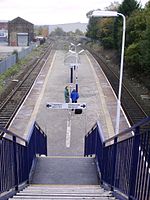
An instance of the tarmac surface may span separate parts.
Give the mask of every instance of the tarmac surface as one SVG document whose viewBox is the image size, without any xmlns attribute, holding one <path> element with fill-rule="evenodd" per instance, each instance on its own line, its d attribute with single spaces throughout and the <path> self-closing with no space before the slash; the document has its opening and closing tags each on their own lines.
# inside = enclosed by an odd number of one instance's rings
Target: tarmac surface
<svg viewBox="0 0 150 200">
<path fill-rule="evenodd" d="M 64 65 L 64 59 L 67 52 L 63 50 L 53 50 L 49 57 L 45 62 L 44 66 L 36 80 L 28 96 L 17 113 L 9 129 L 13 132 L 27 139 L 28 134 L 35 119 L 40 126 L 47 135 L 48 139 L 48 156 L 83 156 L 84 148 L 84 135 L 90 130 L 97 120 L 99 121 L 105 137 L 106 139 L 114 135 L 116 111 L 116 98 L 108 81 L 102 71 L 97 75 L 93 66 L 99 65 L 87 51 L 83 52 L 80 56 L 81 63 L 78 69 L 78 79 L 79 93 L 80 97 L 77 103 L 86 103 L 87 107 L 81 114 L 76 114 L 71 110 L 65 110 L 61 109 L 55 110 L 47 108 L 46 104 L 51 102 L 64 103 L 64 89 L 66 85 L 70 85 L 72 89 L 76 85 L 69 84 L 70 80 L 70 70 L 69 66 Z M 120 131 L 123 130 L 129 126 L 125 116 L 123 112 L 121 112 L 120 125 Z"/>
</svg>

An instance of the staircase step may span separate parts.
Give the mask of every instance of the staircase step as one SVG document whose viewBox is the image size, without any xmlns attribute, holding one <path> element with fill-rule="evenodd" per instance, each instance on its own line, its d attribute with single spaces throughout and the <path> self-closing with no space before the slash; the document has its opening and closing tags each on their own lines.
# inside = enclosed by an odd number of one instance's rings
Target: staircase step
<svg viewBox="0 0 150 200">
<path fill-rule="evenodd" d="M 107 191 L 104 190 L 104 189 L 97 185 L 32 185 L 26 188 L 22 191 L 16 194 L 16 196 L 12 198 L 13 200 L 28 199 L 28 200 L 33 199 L 31 200 L 38 199 L 48 200 L 51 199 L 64 199 L 68 200 L 79 199 L 91 199 L 108 200 L 113 200 L 116 198 L 112 197 L 111 192 Z"/>
<path fill-rule="evenodd" d="M 87 199 L 91 200 L 95 199 L 98 200 L 96 199 L 101 200 L 115 200 L 115 198 L 105 197 L 46 197 L 40 196 L 42 197 L 38 196 L 40 197 L 35 197 L 31 196 L 30 198 L 30 196 L 26 197 L 22 196 L 24 197 L 16 197 L 18 198 L 14 197 L 11 199 L 13 200 L 17 199 L 15 200 L 24 200 L 22 199 L 26 200 L 25 199 L 31 200 L 35 199 L 38 200 L 39 199 L 48 200 L 52 199 L 63 200 L 61 199 L 66 200 L 71 200 L 76 199 L 74 200 L 79 199 Z"/>
<path fill-rule="evenodd" d="M 53 184 L 31 184 L 30 187 L 25 188 L 28 189 L 37 189 L 43 187 L 41 188 L 55 189 L 59 188 L 60 189 L 74 189 L 78 188 L 76 189 L 80 188 L 81 190 L 81 188 L 88 189 L 99 189 L 101 188 L 100 185 L 95 184 L 97 185 L 73 185 L 59 184 L 51 185 Z"/>
<path fill-rule="evenodd" d="M 88 196 L 94 195 L 103 196 L 101 195 L 105 196 L 109 196 L 111 194 L 107 192 L 102 191 L 104 192 L 94 191 L 96 192 L 84 191 L 82 190 L 77 192 L 73 192 L 75 191 L 71 192 L 63 191 L 63 192 L 61 191 L 57 192 L 45 191 L 47 192 L 43 191 L 32 191 L 34 192 L 30 191 L 31 192 L 26 191 L 18 193 L 17 195 L 22 195 L 20 196 L 27 195 L 32 195 L 30 196 L 35 195 L 44 195 L 42 196 L 49 195 L 63 195 L 61 196 L 66 195 L 72 195 L 70 196 L 75 195 L 90 195 Z"/>
<path fill-rule="evenodd" d="M 71 191 L 67 190 L 62 191 L 64 190 L 58 190 L 58 189 L 54 191 L 52 190 L 44 190 L 38 189 L 40 190 L 23 190 L 25 191 L 18 193 L 22 195 L 31 194 L 31 195 L 34 194 L 39 194 L 37 195 L 43 194 L 47 194 L 45 195 L 52 194 L 56 194 L 60 195 L 58 194 L 64 194 L 62 195 L 67 194 L 104 194 L 104 191 L 102 190 L 85 190 L 81 189 L 77 191 L 78 190 L 74 191 L 76 190 L 69 190 Z M 105 192 L 105 195 L 109 195 L 110 194 L 109 192 Z"/>
<path fill-rule="evenodd" d="M 31 185 L 31 186 L 25 189 L 24 191 L 27 192 L 35 192 L 39 191 L 44 192 L 50 193 L 48 192 L 54 193 L 59 192 L 57 191 L 64 193 L 69 193 L 74 192 L 78 193 L 79 191 L 86 192 L 94 193 L 97 192 L 104 192 L 104 189 L 100 188 L 100 186 L 98 185 L 88 185 L 90 186 L 86 185 L 88 186 L 80 185 L 57 185 L 53 186 L 49 185 L 45 185 L 43 188 L 43 185 L 37 185 L 35 186 Z"/>
<path fill-rule="evenodd" d="M 95 192 L 91 193 L 87 192 L 82 193 L 82 190 L 81 192 L 75 193 L 74 192 L 70 193 L 64 193 L 66 192 L 62 193 L 58 193 L 60 192 L 54 193 L 45 193 L 41 192 L 31 193 L 33 192 L 29 193 L 23 192 L 17 194 L 17 196 L 89 196 L 89 197 L 93 196 L 102 197 L 100 196 L 105 197 L 107 197 L 111 195 L 108 193 L 102 192 L 104 193 L 97 193 L 99 192 L 93 193 Z"/>
</svg>

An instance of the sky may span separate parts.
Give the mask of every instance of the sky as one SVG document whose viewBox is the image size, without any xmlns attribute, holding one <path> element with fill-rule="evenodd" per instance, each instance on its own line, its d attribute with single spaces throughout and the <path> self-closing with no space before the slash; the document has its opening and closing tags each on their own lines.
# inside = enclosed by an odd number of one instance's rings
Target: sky
<svg viewBox="0 0 150 200">
<path fill-rule="evenodd" d="M 109 5 L 115 1 L 112 0 L 0 0 L 0 21 L 3 20 L 11 20 L 19 16 L 20 17 L 36 25 L 45 25 L 58 24 L 73 23 L 77 22 L 86 23 L 89 21 L 86 17 L 86 13 L 91 10 L 95 9 L 99 9 L 103 10 L 104 8 L 109 6 Z M 142 3 L 143 7 L 148 0 L 141 0 L 141 5 Z M 123 1 L 121 0 L 115 0 L 120 3 Z"/>
</svg>

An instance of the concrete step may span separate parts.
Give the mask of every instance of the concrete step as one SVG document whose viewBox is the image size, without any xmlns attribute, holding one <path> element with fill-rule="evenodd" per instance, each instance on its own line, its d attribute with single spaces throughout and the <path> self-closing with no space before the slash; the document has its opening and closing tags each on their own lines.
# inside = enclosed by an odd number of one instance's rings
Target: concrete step
<svg viewBox="0 0 150 200">
<path fill-rule="evenodd" d="M 38 199 L 45 200 L 55 200 L 53 199 L 60 200 L 74 200 L 79 199 L 79 200 L 83 199 L 81 200 L 85 199 L 92 200 L 94 199 L 99 200 L 115 200 L 115 198 L 111 199 L 113 198 L 107 197 L 90 197 L 86 196 L 82 197 L 45 197 L 41 196 L 37 197 L 30 196 L 26 197 L 22 196 L 23 197 L 13 198 L 15 200 L 15 199 L 18 200 L 27 200 L 25 199 L 30 200 L 34 200 L 32 199 L 36 200 L 40 200 Z"/>
<path fill-rule="evenodd" d="M 12 198 L 10 198 L 15 200 L 26 199 L 38 199 L 36 200 L 41 199 L 45 200 L 52 199 L 67 199 L 65 200 L 72 199 L 91 199 L 108 200 L 113 200 L 115 199 L 109 191 L 105 191 L 104 189 L 97 185 L 30 185 L 30 186 L 26 188 L 22 191 L 18 193 Z"/>
<path fill-rule="evenodd" d="M 37 162 L 35 170 L 33 177 L 31 181 L 32 184 L 65 184 L 70 185 L 68 184 L 75 185 L 94 185 L 98 184 L 99 180 L 98 181 L 96 166 L 94 158 L 74 157 L 39 157 L 38 159 L 37 157 Z"/>
<path fill-rule="evenodd" d="M 93 200 L 93 199 L 100 200 L 115 200 L 115 198 L 105 197 L 86 197 L 88 196 L 82 197 L 42 197 L 44 196 L 35 197 L 31 196 L 30 198 L 30 196 L 26 197 L 22 196 L 23 197 L 13 198 L 15 200 L 27 200 L 25 199 L 30 200 L 40 200 L 38 199 L 43 200 L 55 200 L 53 199 L 60 200 L 77 200 L 75 199 L 80 200 L 82 199 L 86 200 L 84 199 Z"/>
</svg>

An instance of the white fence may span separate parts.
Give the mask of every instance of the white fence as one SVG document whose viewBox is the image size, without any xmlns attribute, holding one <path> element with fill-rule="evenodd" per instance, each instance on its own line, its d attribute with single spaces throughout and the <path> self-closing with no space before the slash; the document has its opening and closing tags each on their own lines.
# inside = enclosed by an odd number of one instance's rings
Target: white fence
<svg viewBox="0 0 150 200">
<path fill-rule="evenodd" d="M 11 55 L 6 58 L 0 62 L 0 74 L 4 73 L 7 69 L 11 67 L 15 64 L 16 64 L 17 61 L 16 54 L 12 54 L 14 55 Z M 23 49 L 19 52 L 18 53 L 18 58 L 19 60 L 27 56 L 32 50 L 36 48 L 37 44 L 32 44 L 32 45 L 25 49 Z"/>
</svg>

